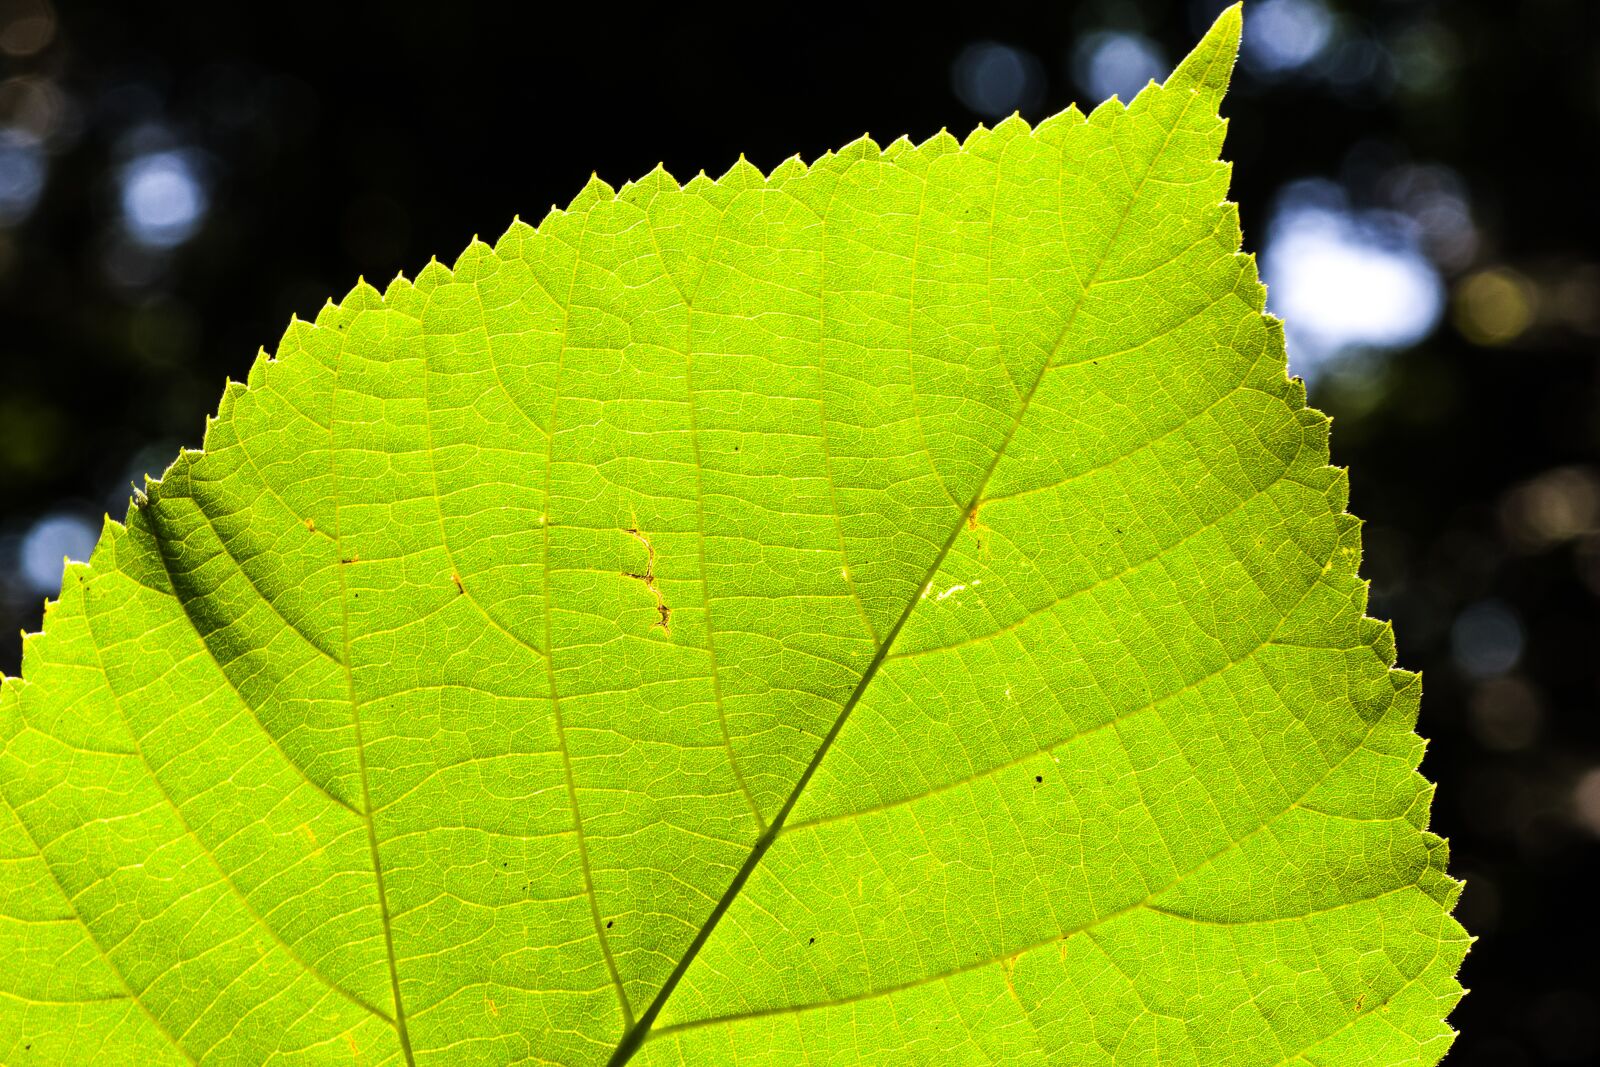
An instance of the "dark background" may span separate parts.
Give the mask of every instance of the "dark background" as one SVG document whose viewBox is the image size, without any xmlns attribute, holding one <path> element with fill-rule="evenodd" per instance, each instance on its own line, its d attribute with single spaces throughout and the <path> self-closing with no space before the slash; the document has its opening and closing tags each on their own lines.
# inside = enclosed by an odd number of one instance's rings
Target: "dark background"
<svg viewBox="0 0 1600 1067">
<path fill-rule="evenodd" d="M 475 233 L 492 241 L 518 212 L 531 222 L 576 193 L 592 169 L 617 186 L 662 162 L 680 178 L 723 171 L 742 151 L 765 170 L 796 151 L 809 159 L 868 130 L 880 141 L 966 129 L 1015 108 L 1037 120 L 1158 62 L 1159 78 L 1193 43 L 1220 3 L 1064 2 L 1033 8 L 987 1 L 944 16 L 859 3 L 837 10 L 771 2 L 712 17 L 675 5 L 640 14 L 592 3 L 550 9 L 464 2 L 218 4 L 0 0 L 0 630 L 35 629 L 65 553 L 82 559 L 104 512 L 123 515 L 130 478 L 163 469 L 181 445 L 197 445 L 226 375 L 242 379 L 257 351 L 363 274 L 378 283 L 456 254 Z M 1422 770 L 1441 785 L 1433 826 L 1453 840 L 1453 872 L 1469 881 L 1458 915 L 1481 940 L 1467 961 L 1452 1065 L 1582 1063 L 1600 1056 L 1596 898 L 1600 850 L 1600 258 L 1594 151 L 1600 136 L 1600 6 L 1583 1 L 1261 0 L 1247 8 L 1247 49 L 1229 103 L 1228 147 L 1249 250 L 1263 251 L 1275 307 L 1334 331 L 1292 344 L 1292 365 L 1335 419 L 1334 460 L 1352 468 L 1353 511 L 1365 518 L 1373 614 L 1395 620 L 1402 665 L 1425 672 L 1421 733 L 1433 740 Z M 19 641 L 0 639 L 0 671 L 17 671 Z M 1398 264 L 1412 288 L 1372 285 Z M 1274 240 L 1290 273 L 1272 272 Z"/>
</svg>

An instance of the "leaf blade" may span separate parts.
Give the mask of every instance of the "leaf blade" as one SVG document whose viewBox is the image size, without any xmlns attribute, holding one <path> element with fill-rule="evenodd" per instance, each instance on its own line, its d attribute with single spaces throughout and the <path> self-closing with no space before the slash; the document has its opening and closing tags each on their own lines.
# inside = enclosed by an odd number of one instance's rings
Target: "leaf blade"
<svg viewBox="0 0 1600 1067">
<path fill-rule="evenodd" d="M 169 961 L 131 983 L 195 1058 L 315 1058 L 337 1044 L 378 1059 L 621 1061 L 1060 1059 L 1262 1062 L 1297 1045 L 1344 1058 L 1437 1059 L 1463 942 L 1416 762 L 1414 679 L 1395 671 L 1388 631 L 1362 618 L 1358 534 L 1326 452 L 1326 423 L 1283 376 L 1282 343 L 1240 244 L 1215 115 L 1238 39 L 1232 10 L 1165 84 L 1122 106 L 879 150 L 868 141 L 765 177 L 747 164 L 681 188 L 661 171 L 617 192 L 593 180 L 569 209 L 378 293 L 365 286 L 290 333 L 209 425 L 205 453 L 186 453 L 63 596 L 24 685 L 5 683 L 6 801 L 42 826 L 62 870 L 84 870 L 89 933 L 125 956 Z M 1404 961 L 1379 974 L 1247 932 L 1285 924 Z M 121 705 L 136 706 L 115 734 L 145 767 L 85 768 L 66 746 Z M 1378 1004 L 1415 1002 L 1402 1028 L 1371 1026 Z M 1318 971 L 1315 988 L 1281 994 L 1292 963 Z M 1188 984 L 1149 971 L 1154 950 L 1175 955 Z M 1375 944 L 1362 929 L 1403 920 L 1408 935 Z M 147 899 L 154 919 L 126 922 L 121 895 Z M 218 945 L 173 952 L 188 924 Z M 913 1028 L 961 1017 L 960 1036 Z M 106 815 L 138 832 L 105 838 Z"/>
</svg>

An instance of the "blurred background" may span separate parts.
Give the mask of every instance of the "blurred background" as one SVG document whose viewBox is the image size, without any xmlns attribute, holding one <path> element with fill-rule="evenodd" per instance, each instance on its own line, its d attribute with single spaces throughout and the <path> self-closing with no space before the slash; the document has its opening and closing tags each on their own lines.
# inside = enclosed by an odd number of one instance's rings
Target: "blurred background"
<svg viewBox="0 0 1600 1067">
<path fill-rule="evenodd" d="M 242 379 L 259 347 L 274 347 L 292 312 L 308 318 L 362 274 L 378 283 L 503 231 L 515 213 L 533 222 L 576 193 L 592 169 L 617 186 L 662 162 L 680 178 L 723 171 L 742 151 L 765 170 L 797 151 L 808 159 L 868 131 L 882 143 L 1020 113 L 1034 120 L 1163 78 L 1223 5 L 1219 0 L 1065 0 L 1035 7 L 985 0 L 955 19 L 875 6 L 748 5 L 740 15 L 689 16 L 681 4 L 638 14 L 451 0 L 370 4 L 0 0 L 0 634 L 36 629 L 65 557 L 86 558 L 104 513 L 124 515 L 131 482 L 161 471 L 182 445 L 197 445 L 227 376 Z M 1469 881 L 1458 915 L 1481 940 L 1468 960 L 1452 1065 L 1575 1064 L 1600 1058 L 1600 926 L 1594 915 L 1600 848 L 1600 238 L 1594 150 L 1600 143 L 1600 6 L 1585 0 L 1253 0 L 1227 115 L 1247 248 L 1259 254 L 1273 310 L 1288 319 L 1291 369 L 1335 420 L 1334 461 L 1352 468 L 1352 510 L 1364 518 L 1373 615 L 1395 620 L 1402 665 L 1426 674 L 1421 730 L 1432 742 L 1423 772 L 1442 784 L 1433 826 L 1453 840 L 1453 873 Z M 0 636 L 0 672 L 17 672 L 20 641 Z"/>
</svg>

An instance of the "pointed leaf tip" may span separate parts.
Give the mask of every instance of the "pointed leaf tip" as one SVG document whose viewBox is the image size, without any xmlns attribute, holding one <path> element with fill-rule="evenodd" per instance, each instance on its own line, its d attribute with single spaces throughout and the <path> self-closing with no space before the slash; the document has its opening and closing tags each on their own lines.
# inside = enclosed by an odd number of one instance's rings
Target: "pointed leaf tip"
<svg viewBox="0 0 1600 1067">
<path fill-rule="evenodd" d="M 1182 1012 L 1167 1061 L 1267 1063 L 1308 1040 L 1350 1062 L 1436 1062 L 1468 937 L 1451 919 L 1444 841 L 1423 831 L 1433 790 L 1416 775 L 1418 677 L 1393 671 L 1393 632 L 1369 619 L 1346 475 L 1327 466 L 1327 423 L 1283 377 L 1283 338 L 1240 240 L 1214 113 L 1240 36 L 1232 8 L 1167 83 L 1088 121 L 1073 107 L 1029 135 L 1017 116 L 969 138 L 852 146 L 763 175 L 743 156 L 724 181 L 602 183 L 495 251 L 482 244 L 390 287 L 387 307 L 366 287 L 319 321 L 348 331 L 296 329 L 280 365 L 229 387 L 202 454 L 186 448 L 126 527 L 108 525 L 99 559 L 23 647 L 28 681 L 0 689 L 0 851 L 41 873 L 0 896 L 8 958 L 0 961 L 0 1031 L 62 1035 L 46 1062 L 152 1062 L 173 1032 L 172 1062 L 260 1062 L 291 1032 L 304 1048 L 352 1044 L 390 1063 L 500 1039 L 516 1025 L 550 1062 L 591 1067 L 645 1062 L 788 1064 L 802 1041 L 835 1062 L 938 1062 L 926 1038 L 889 1048 L 895 1017 L 945 1017 L 995 1062 L 1072 1061 L 1095 1028 L 1162 1000 Z M 73 959 L 59 1007 L 25 998 L 40 960 Z M 476 922 L 454 923 L 451 865 L 464 854 L 499 878 L 465 877 Z M 119 958 L 172 978 L 134 983 L 97 1017 Z M 1239 1027 L 1266 973 L 1308 975 Z M 1398 998 L 1390 976 L 1347 961 L 1423 959 Z M 1021 1003 L 1050 1027 L 1015 1027 Z M 602 978 L 572 997 L 576 969 Z M 1140 1044 L 1106 1063 L 1148 1059 Z"/>
<path fill-rule="evenodd" d="M 1221 12 L 1211 27 L 1185 59 L 1178 66 L 1164 84 L 1169 88 L 1187 88 L 1198 91 L 1218 101 L 1227 88 L 1238 53 L 1242 31 L 1242 3 L 1235 3 Z"/>
</svg>

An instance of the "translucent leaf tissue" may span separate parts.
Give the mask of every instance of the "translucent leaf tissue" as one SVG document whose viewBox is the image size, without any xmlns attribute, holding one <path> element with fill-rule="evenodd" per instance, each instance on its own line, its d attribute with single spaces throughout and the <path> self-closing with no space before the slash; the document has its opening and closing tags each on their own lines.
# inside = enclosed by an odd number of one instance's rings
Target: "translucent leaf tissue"
<svg viewBox="0 0 1600 1067">
<path fill-rule="evenodd" d="M 1164 84 L 1083 113 L 880 147 L 865 138 L 820 159 L 679 182 L 660 169 L 616 191 L 595 179 L 568 208 L 379 291 L 361 284 L 228 386 L 200 451 L 186 451 L 76 565 L 0 695 L 0 1057 L 16 1063 L 743 1065 L 1432 1065 L 1445 1053 L 1465 948 L 1443 841 L 1428 832 L 1416 676 L 1395 668 L 1391 630 L 1368 617 L 1344 472 L 1328 466 L 1328 420 L 1304 404 L 1227 196 L 1219 111 L 1242 21 L 1231 8 Z"/>
</svg>

